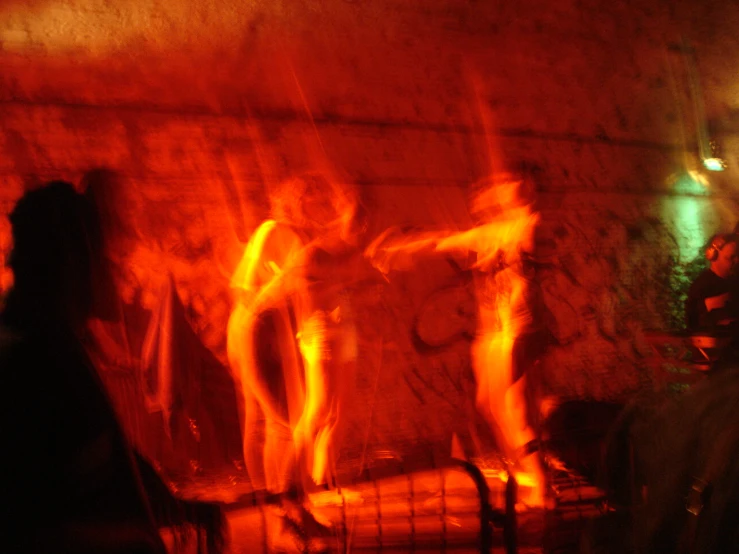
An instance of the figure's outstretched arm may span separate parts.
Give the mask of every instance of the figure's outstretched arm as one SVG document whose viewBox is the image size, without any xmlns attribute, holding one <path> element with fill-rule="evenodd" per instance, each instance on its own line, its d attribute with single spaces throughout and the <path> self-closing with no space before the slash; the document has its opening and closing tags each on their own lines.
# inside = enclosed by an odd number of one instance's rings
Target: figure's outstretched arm
<svg viewBox="0 0 739 554">
<path fill-rule="evenodd" d="M 419 256 L 441 253 L 454 254 L 465 254 L 472 251 L 478 254 L 478 261 L 495 256 L 498 251 L 520 246 L 522 241 L 527 235 L 527 230 L 532 228 L 536 220 L 536 215 L 516 212 L 508 214 L 504 218 L 463 231 L 432 231 L 407 234 L 396 228 L 389 228 L 377 237 L 365 251 L 365 255 L 378 270 L 385 274 L 392 270 L 405 270 L 413 266 Z"/>
<path fill-rule="evenodd" d="M 471 250 L 476 252 L 483 258 L 490 256 L 499 250 L 507 250 L 513 248 L 530 248 L 531 236 L 531 231 L 535 226 L 538 220 L 538 216 L 529 212 L 528 209 L 520 209 L 512 210 L 507 215 L 492 222 L 475 227 L 466 231 L 451 234 L 439 241 L 436 250 L 440 252 L 448 252 L 466 250 Z"/>
<path fill-rule="evenodd" d="M 421 256 L 433 254 L 439 242 L 449 235 L 445 232 L 433 231 L 410 233 L 404 233 L 399 227 L 391 227 L 379 235 L 365 250 L 364 255 L 376 269 L 385 275 L 392 270 L 407 270 L 414 266 L 417 259 Z"/>
</svg>

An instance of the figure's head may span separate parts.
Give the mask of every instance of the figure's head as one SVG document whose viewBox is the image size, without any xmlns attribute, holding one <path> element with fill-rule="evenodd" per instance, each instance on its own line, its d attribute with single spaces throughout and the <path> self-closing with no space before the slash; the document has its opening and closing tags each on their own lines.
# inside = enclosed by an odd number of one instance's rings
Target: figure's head
<svg viewBox="0 0 739 554">
<path fill-rule="evenodd" d="M 718 234 L 712 238 L 705 253 L 706 259 L 710 261 L 710 266 L 712 271 L 721 277 L 727 277 L 733 273 L 739 259 L 739 255 L 737 251 L 737 237 L 733 234 Z"/>
<path fill-rule="evenodd" d="M 28 318 L 61 322 L 76 326 L 81 325 L 93 312 L 94 299 L 92 291 L 102 259 L 102 238 L 96 213 L 85 197 L 77 193 L 71 184 L 63 181 L 53 181 L 40 188 L 26 193 L 18 202 L 10 215 L 13 243 L 9 264 L 14 274 L 14 293 L 16 300 L 27 312 Z"/>
<path fill-rule="evenodd" d="M 521 178 L 509 173 L 501 173 L 489 176 L 473 184 L 471 188 L 472 197 L 470 207 L 470 213 L 481 237 L 484 237 L 484 251 L 478 251 L 477 267 L 489 270 L 499 265 L 522 265 L 524 255 L 530 255 L 534 249 L 534 233 L 539 216 L 533 211 L 531 186 Z"/>
<path fill-rule="evenodd" d="M 352 240 L 355 234 L 364 227 L 363 213 L 359 209 L 355 190 L 350 186 L 333 182 L 321 173 L 305 173 L 284 182 L 277 186 L 270 196 L 274 219 L 303 229 L 311 233 L 325 233 L 332 230 L 338 230 L 342 238 Z"/>
</svg>

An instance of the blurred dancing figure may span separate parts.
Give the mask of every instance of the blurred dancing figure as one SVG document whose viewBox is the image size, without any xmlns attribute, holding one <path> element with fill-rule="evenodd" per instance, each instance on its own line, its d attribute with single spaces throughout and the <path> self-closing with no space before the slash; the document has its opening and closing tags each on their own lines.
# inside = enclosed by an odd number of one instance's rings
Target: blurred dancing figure
<svg viewBox="0 0 739 554">
<path fill-rule="evenodd" d="M 346 288 L 355 274 L 360 252 L 356 247 L 356 206 L 351 197 L 319 176 L 305 175 L 282 184 L 272 197 L 273 218 L 262 223 L 254 233 L 232 278 L 236 299 L 228 328 L 228 350 L 233 376 L 240 394 L 240 409 L 243 423 L 244 457 L 254 486 L 276 493 L 291 491 L 296 494 L 290 517 L 300 519 L 300 526 L 311 525 L 306 494 L 316 484 L 333 483 L 345 403 L 351 393 L 357 354 L 354 318 Z M 264 414 L 264 448 L 259 447 L 259 408 Z"/>
<path fill-rule="evenodd" d="M 300 278 L 304 314 L 299 332 L 299 346 L 305 370 L 306 399 L 303 412 L 293 434 L 299 457 L 315 485 L 336 485 L 336 463 L 344 436 L 346 423 L 345 410 L 354 390 L 358 352 L 356 320 L 350 297 L 350 290 L 359 280 L 368 267 L 359 245 L 363 235 L 364 223 L 353 188 L 332 186 L 326 182 L 318 198 L 327 198 L 324 203 L 329 205 L 315 212 L 328 214 L 328 218 L 316 218 L 315 223 L 315 239 L 303 249 L 294 269 Z"/>
<path fill-rule="evenodd" d="M 519 480 L 525 480 L 529 494 L 523 501 L 532 506 L 541 506 L 545 499 L 545 477 L 530 416 L 533 412 L 527 398 L 527 377 L 530 369 L 542 353 L 542 343 L 537 322 L 531 309 L 531 283 L 525 267 L 525 255 L 533 250 L 534 232 L 538 217 L 521 195 L 521 182 L 507 178 L 484 182 L 472 202 L 471 211 L 480 223 L 469 230 L 457 232 L 427 232 L 405 237 L 390 229 L 376 239 L 367 251 L 377 268 L 384 273 L 411 265 L 413 256 L 439 254 L 461 254 L 463 258 L 474 260 L 471 265 L 475 285 L 477 309 L 477 329 L 472 349 L 472 361 L 477 384 L 476 405 L 495 434 L 500 448 Z"/>
<path fill-rule="evenodd" d="M 301 311 L 300 299 L 289 293 L 284 272 L 292 265 L 304 246 L 302 235 L 279 209 L 274 209 L 276 218 L 265 221 L 257 228 L 246 247 L 242 259 L 231 280 L 231 285 L 235 295 L 235 304 L 228 323 L 227 338 L 228 357 L 236 388 L 242 427 L 244 459 L 253 487 L 279 493 L 287 489 L 295 480 L 295 456 L 291 434 L 302 413 L 304 402 L 304 388 L 300 358 L 296 339 L 298 318 Z M 259 412 L 261 408 L 264 419 L 264 448 L 260 445 Z"/>
</svg>

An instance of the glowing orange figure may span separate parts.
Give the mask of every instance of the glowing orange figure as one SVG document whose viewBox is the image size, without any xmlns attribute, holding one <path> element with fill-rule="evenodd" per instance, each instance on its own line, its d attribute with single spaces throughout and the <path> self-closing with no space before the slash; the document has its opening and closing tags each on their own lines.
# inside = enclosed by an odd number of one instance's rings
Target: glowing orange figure
<svg viewBox="0 0 739 554">
<path fill-rule="evenodd" d="M 357 342 L 354 315 L 346 288 L 356 279 L 361 253 L 355 244 L 358 238 L 356 213 L 357 207 L 353 190 L 330 182 L 320 176 L 307 176 L 302 182 L 302 203 L 303 226 L 314 238 L 294 260 L 292 278 L 287 280 L 294 294 L 300 297 L 301 315 L 299 326 L 298 341 L 305 372 L 305 401 L 303 413 L 293 433 L 297 453 L 306 481 L 318 484 L 331 483 L 335 477 L 335 465 L 342 436 L 344 407 L 353 389 L 357 356 Z"/>
<path fill-rule="evenodd" d="M 302 367 L 295 337 L 298 331 L 296 327 L 300 312 L 299 300 L 287 293 L 282 271 L 300 254 L 304 242 L 289 225 L 271 219 L 261 224 L 252 237 L 231 282 L 231 286 L 236 292 L 236 302 L 228 324 L 227 347 L 229 360 L 236 387 L 241 419 L 245 463 L 254 487 L 280 493 L 289 485 L 295 461 L 292 432 L 303 411 Z M 265 417 L 264 449 L 260 449 L 258 426 L 260 407 Z"/>
<path fill-rule="evenodd" d="M 330 233 L 311 245 L 306 251 L 305 264 L 301 269 L 306 280 L 305 298 L 307 319 L 303 322 L 299 342 L 305 366 L 306 386 L 306 400 L 303 414 L 294 434 L 297 450 L 303 454 L 307 470 L 316 484 L 331 482 L 335 475 L 335 463 L 341 438 L 344 406 L 352 391 L 357 358 L 357 341 L 354 315 L 345 286 L 350 279 L 351 264 L 356 252 L 352 245 L 334 234 Z"/>
<path fill-rule="evenodd" d="M 256 405 L 261 406 L 267 420 L 267 427 L 263 461 L 267 471 L 266 486 L 272 490 L 282 490 L 289 479 L 289 466 L 298 460 L 296 483 L 304 488 L 311 479 L 319 484 L 331 479 L 342 419 L 342 407 L 351 389 L 356 359 L 356 338 L 351 307 L 344 289 L 357 250 L 352 243 L 351 225 L 354 220 L 354 204 L 347 195 L 324 179 L 307 176 L 284 185 L 275 201 L 275 219 L 263 223 L 254 234 L 232 279 L 232 287 L 238 291 L 236 304 L 228 325 L 228 352 L 234 378 L 241 393 L 245 460 L 249 471 L 258 477 L 254 431 L 256 420 Z M 258 338 L 264 326 L 271 329 L 273 337 Z"/>
<path fill-rule="evenodd" d="M 374 242 L 367 252 L 377 267 L 386 274 L 393 267 L 409 264 L 408 254 L 427 252 L 476 253 L 477 259 L 474 269 L 477 304 L 478 328 L 472 348 L 472 363 L 477 382 L 476 405 L 497 436 L 499 445 L 518 477 L 532 491 L 525 502 L 530 505 L 541 505 L 544 501 L 544 475 L 538 456 L 522 452 L 524 447 L 536 437 L 527 420 L 526 375 L 515 375 L 514 347 L 519 336 L 532 319 L 526 296 L 528 282 L 523 272 L 521 252 L 532 250 L 533 234 L 538 217 L 519 196 L 519 182 L 503 182 L 486 188 L 473 201 L 472 212 L 482 217 L 483 223 L 465 232 L 447 233 L 427 233 L 414 237 L 392 239 L 392 233 L 387 233 Z"/>
</svg>

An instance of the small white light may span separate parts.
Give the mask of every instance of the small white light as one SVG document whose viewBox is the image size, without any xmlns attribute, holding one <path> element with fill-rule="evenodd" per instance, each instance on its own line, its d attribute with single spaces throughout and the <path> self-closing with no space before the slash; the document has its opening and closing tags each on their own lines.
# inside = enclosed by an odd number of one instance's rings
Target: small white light
<svg viewBox="0 0 739 554">
<path fill-rule="evenodd" d="M 722 159 L 718 158 L 703 158 L 703 164 L 705 168 L 711 171 L 722 171 L 726 168 L 726 163 Z"/>
</svg>

